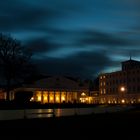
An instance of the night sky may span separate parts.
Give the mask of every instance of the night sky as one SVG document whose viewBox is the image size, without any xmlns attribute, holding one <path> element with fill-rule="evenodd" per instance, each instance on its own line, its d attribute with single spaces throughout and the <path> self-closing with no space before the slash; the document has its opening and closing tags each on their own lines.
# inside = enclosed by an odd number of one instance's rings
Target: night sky
<svg viewBox="0 0 140 140">
<path fill-rule="evenodd" d="M 9 34 L 13 37 L 21 41 L 22 45 L 29 48 L 33 53 L 33 60 L 39 67 L 42 72 L 48 75 L 53 74 L 57 75 L 58 74 L 87 78 L 92 78 L 96 77 L 99 73 L 103 72 L 107 72 L 119 70 L 121 65 L 120 62 L 129 59 L 130 52 L 133 59 L 140 60 L 140 0 L 0 0 L 0 32 L 4 33 Z"/>
</svg>

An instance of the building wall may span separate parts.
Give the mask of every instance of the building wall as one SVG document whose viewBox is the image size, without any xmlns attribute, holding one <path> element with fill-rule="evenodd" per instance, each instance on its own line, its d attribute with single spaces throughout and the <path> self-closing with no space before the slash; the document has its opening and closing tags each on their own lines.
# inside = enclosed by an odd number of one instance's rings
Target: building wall
<svg viewBox="0 0 140 140">
<path fill-rule="evenodd" d="M 82 101 L 80 99 L 82 98 L 85 103 L 88 103 L 89 101 L 89 99 L 87 98 L 89 95 L 89 88 L 88 83 L 82 83 L 82 84 L 77 81 L 73 80 L 70 79 L 66 77 L 56 76 L 51 76 L 53 77 L 46 78 L 36 81 L 29 85 L 30 84 L 26 85 L 25 84 L 22 88 L 16 89 L 15 93 L 17 91 L 31 91 L 33 92 L 33 96 L 31 99 L 31 101 L 35 101 L 43 103 L 76 103 L 74 102 L 78 103 Z M 83 93 L 87 96 L 82 96 L 82 94 Z"/>
<path fill-rule="evenodd" d="M 135 67 L 135 62 L 134 64 L 132 60 L 122 63 L 122 71 L 120 71 L 109 73 L 105 73 L 100 75 L 99 82 L 99 94 L 98 101 L 101 103 L 138 103 L 140 102 L 140 72 L 139 63 L 136 62 L 136 66 Z M 132 65 L 130 64 L 132 63 Z"/>
<path fill-rule="evenodd" d="M 0 90 L 0 100 L 6 100 L 6 92 L 4 92 L 1 88 Z"/>
<path fill-rule="evenodd" d="M 127 85 L 127 73 L 125 72 L 120 71 L 118 72 L 103 74 L 102 75 L 101 73 L 100 78 L 99 86 L 100 92 L 99 91 L 100 95 L 108 94 L 110 95 L 114 94 L 118 94 L 120 91 L 121 87 L 126 87 Z"/>
<path fill-rule="evenodd" d="M 64 90 L 60 89 L 62 90 L 50 89 L 46 89 L 30 88 L 20 88 L 16 90 L 15 93 L 18 91 L 32 91 L 33 93 L 33 98 L 32 96 L 31 101 L 34 101 L 39 102 L 43 104 L 48 103 L 80 103 L 80 98 L 82 97 L 82 93 L 85 93 L 86 97 L 88 96 L 88 92 L 90 91 L 86 90 Z"/>
<path fill-rule="evenodd" d="M 67 103 L 70 102 L 72 103 L 76 101 L 78 102 L 78 92 L 74 91 L 65 91 L 49 90 L 39 90 L 34 92 L 33 100 L 36 101 L 43 103 L 65 103 L 63 102 Z"/>
</svg>

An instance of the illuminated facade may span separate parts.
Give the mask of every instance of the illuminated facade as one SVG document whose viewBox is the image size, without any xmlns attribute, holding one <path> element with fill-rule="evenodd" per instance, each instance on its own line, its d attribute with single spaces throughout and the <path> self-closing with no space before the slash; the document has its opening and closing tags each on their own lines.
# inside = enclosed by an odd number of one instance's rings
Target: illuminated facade
<svg viewBox="0 0 140 140">
<path fill-rule="evenodd" d="M 99 80 L 99 91 L 98 102 L 101 103 L 110 103 L 114 104 L 119 103 L 140 103 L 140 63 L 139 61 L 131 60 L 130 58 L 130 60 L 123 62 L 122 63 L 122 70 L 120 71 L 109 73 L 105 73 L 100 75 Z"/>
<path fill-rule="evenodd" d="M 75 80 L 68 77 L 56 76 L 51 76 L 53 77 L 49 77 L 36 81 L 29 85 L 25 85 L 21 88 L 15 90 L 18 91 L 32 91 L 33 93 L 33 97 L 29 100 L 31 101 L 35 101 L 43 103 L 43 104 L 48 103 L 79 103 L 84 102 L 82 103 L 87 103 L 91 102 L 91 98 L 90 100 L 88 96 L 89 94 L 89 85 L 86 83 L 82 83 L 82 85 L 80 85 L 78 81 Z"/>
</svg>

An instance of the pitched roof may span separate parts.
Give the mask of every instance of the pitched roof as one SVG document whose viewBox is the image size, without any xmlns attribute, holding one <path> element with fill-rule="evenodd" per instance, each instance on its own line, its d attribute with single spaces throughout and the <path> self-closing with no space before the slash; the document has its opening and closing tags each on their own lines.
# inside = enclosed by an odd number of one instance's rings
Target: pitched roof
<svg viewBox="0 0 140 140">
<path fill-rule="evenodd" d="M 83 84 L 81 87 L 79 81 L 73 78 L 68 77 L 64 76 L 51 76 L 49 77 L 43 78 L 39 80 L 35 81 L 31 84 L 24 85 L 24 87 L 35 88 L 39 88 L 54 89 L 72 89 L 70 90 L 78 89 L 82 89 L 87 88 L 87 84 Z"/>
</svg>

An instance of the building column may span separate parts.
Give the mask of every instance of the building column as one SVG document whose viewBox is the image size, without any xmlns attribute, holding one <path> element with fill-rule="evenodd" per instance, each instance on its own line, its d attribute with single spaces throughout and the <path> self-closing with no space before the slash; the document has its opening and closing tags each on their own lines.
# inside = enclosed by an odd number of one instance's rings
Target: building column
<svg viewBox="0 0 140 140">
<path fill-rule="evenodd" d="M 48 104 L 50 99 L 50 93 L 48 89 Z"/>
<path fill-rule="evenodd" d="M 44 99 L 43 96 L 43 89 L 41 92 L 41 103 L 43 104 Z"/>
<path fill-rule="evenodd" d="M 9 92 L 9 99 L 11 102 L 11 94 L 13 93 Z"/>
<path fill-rule="evenodd" d="M 60 104 L 61 102 L 61 95 L 62 95 L 60 90 Z"/>
<path fill-rule="evenodd" d="M 67 95 L 67 91 L 65 92 L 66 96 L 66 103 L 68 103 L 68 100 L 67 97 L 68 99 Z"/>
<path fill-rule="evenodd" d="M 55 90 L 54 92 L 54 104 L 55 102 Z"/>
<path fill-rule="evenodd" d="M 35 101 L 37 101 L 37 95 L 35 94 L 37 94 L 35 90 L 33 94 L 34 100 Z"/>
<path fill-rule="evenodd" d="M 11 100 L 9 101 L 14 100 L 14 92 L 12 90 L 9 95 L 10 99 Z"/>
</svg>

